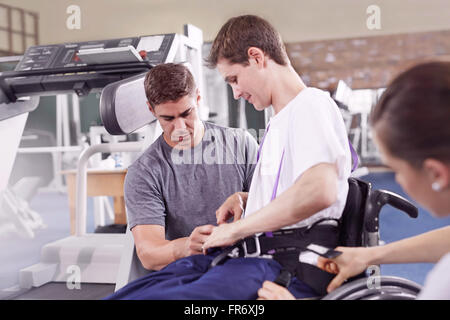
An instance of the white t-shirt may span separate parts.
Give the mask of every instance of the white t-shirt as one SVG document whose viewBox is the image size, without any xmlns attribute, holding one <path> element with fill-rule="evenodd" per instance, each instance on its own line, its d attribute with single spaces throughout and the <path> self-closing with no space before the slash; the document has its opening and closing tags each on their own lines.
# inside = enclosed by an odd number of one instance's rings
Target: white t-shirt
<svg viewBox="0 0 450 320">
<path fill-rule="evenodd" d="M 417 298 L 421 300 L 450 300 L 450 253 L 448 253 L 442 257 L 432 270 L 428 274 L 423 288 L 419 294 Z"/>
<path fill-rule="evenodd" d="M 258 162 L 254 172 L 249 192 L 245 213 L 246 218 L 270 202 L 284 149 L 284 155 L 277 192 L 277 196 L 293 185 L 302 174 L 311 167 L 320 163 L 336 163 L 338 168 L 338 198 L 334 204 L 306 219 L 286 228 L 303 227 L 325 217 L 340 218 L 345 205 L 348 191 L 348 181 L 351 171 L 351 156 L 348 138 L 342 116 L 336 104 L 326 92 L 315 88 L 305 88 L 277 114 L 270 119 Z"/>
</svg>

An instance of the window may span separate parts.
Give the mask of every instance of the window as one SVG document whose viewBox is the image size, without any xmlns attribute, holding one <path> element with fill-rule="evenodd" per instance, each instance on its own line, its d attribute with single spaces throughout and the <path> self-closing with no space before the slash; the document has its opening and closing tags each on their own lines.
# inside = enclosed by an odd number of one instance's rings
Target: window
<svg viewBox="0 0 450 320">
<path fill-rule="evenodd" d="M 27 11 L 23 9 L 0 4 L 0 56 L 22 55 L 29 46 L 36 45 L 38 44 L 38 13 Z"/>
</svg>

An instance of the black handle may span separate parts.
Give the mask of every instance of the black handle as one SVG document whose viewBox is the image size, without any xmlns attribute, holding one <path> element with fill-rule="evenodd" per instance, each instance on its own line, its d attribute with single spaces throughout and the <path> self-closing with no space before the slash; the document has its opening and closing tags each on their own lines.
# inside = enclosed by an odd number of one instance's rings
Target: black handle
<svg viewBox="0 0 450 320">
<path fill-rule="evenodd" d="M 389 204 L 394 207 L 404 212 L 412 218 L 418 218 L 418 209 L 411 202 L 397 194 L 386 190 L 375 190 L 371 192 L 368 201 L 366 211 L 366 228 L 368 232 L 374 232 L 378 231 L 378 221 L 379 213 L 381 209 L 385 204 Z"/>
</svg>

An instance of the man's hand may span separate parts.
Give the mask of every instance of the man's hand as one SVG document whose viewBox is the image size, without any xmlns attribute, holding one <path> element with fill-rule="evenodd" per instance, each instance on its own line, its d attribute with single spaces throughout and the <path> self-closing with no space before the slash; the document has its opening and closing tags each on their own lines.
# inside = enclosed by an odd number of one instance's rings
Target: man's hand
<svg viewBox="0 0 450 320">
<path fill-rule="evenodd" d="M 203 246 L 206 240 L 213 230 L 214 226 L 212 225 L 204 225 L 195 228 L 192 232 L 190 236 L 186 239 L 184 251 L 184 256 L 189 256 L 203 253 Z"/>
<path fill-rule="evenodd" d="M 226 223 L 232 216 L 234 222 L 240 219 L 244 210 L 247 198 L 248 193 L 242 192 L 236 192 L 227 198 L 227 199 L 219 208 L 216 212 L 217 224 L 221 224 Z"/>
<path fill-rule="evenodd" d="M 318 258 L 317 266 L 321 269 L 330 273 L 337 274 L 337 275 L 330 283 L 327 289 L 328 293 L 339 287 L 344 281 L 351 277 L 359 274 L 368 268 L 370 264 L 371 255 L 370 252 L 371 248 L 354 248 L 338 247 L 335 249 L 344 253 L 334 259 L 329 259 L 322 257 Z"/>
</svg>

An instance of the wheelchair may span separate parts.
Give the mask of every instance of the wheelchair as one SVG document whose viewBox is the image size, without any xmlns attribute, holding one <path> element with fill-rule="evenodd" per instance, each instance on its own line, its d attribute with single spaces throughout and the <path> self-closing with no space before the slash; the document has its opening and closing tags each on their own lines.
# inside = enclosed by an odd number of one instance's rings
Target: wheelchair
<svg viewBox="0 0 450 320">
<path fill-rule="evenodd" d="M 380 244 L 379 229 L 379 215 L 381 210 L 384 205 L 388 204 L 405 213 L 412 218 L 417 218 L 418 214 L 418 209 L 406 199 L 392 192 L 385 190 L 373 190 L 371 184 L 360 179 L 354 178 L 349 178 L 349 190 L 346 203 L 341 220 L 340 238 L 339 240 L 340 246 L 355 247 L 363 247 L 377 246 Z M 411 300 L 416 298 L 421 289 L 420 285 L 407 279 L 392 276 L 368 275 L 368 270 L 352 278 L 335 290 L 321 298 L 324 300 Z"/>
<path fill-rule="evenodd" d="M 341 224 L 339 246 L 363 247 L 379 245 L 379 213 L 384 205 L 389 204 L 415 219 L 418 215 L 418 209 L 406 199 L 394 193 L 384 190 L 372 190 L 371 183 L 355 178 L 349 178 L 349 191 L 345 208 L 341 220 Z M 351 278 L 337 289 L 323 297 L 318 297 L 314 299 L 333 300 L 414 300 L 422 289 L 420 285 L 410 280 L 394 276 L 370 275 L 367 271 Z M 137 256 L 131 231 L 127 230 L 127 250 L 122 258 L 115 290 L 116 291 L 130 282 L 151 272 L 143 267 Z"/>
</svg>

